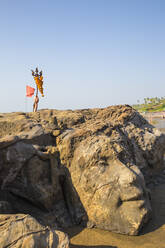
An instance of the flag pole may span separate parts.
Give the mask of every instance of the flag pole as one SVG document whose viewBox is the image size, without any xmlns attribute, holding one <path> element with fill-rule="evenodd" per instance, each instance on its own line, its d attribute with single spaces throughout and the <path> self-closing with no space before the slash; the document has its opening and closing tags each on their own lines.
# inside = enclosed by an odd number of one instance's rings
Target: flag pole
<svg viewBox="0 0 165 248">
<path fill-rule="evenodd" d="M 27 113 L 27 97 L 25 95 L 25 113 Z"/>
<path fill-rule="evenodd" d="M 26 89 L 25 100 L 25 113 L 27 113 L 27 86 L 25 84 Z"/>
</svg>

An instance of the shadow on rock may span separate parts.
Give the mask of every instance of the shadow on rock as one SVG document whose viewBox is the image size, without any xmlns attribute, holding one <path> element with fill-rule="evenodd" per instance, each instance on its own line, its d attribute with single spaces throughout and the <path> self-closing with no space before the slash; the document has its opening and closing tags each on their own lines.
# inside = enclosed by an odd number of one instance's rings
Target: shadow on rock
<svg viewBox="0 0 165 248">
<path fill-rule="evenodd" d="M 85 227 L 88 220 L 87 215 L 76 190 L 73 185 L 69 171 L 65 166 L 60 163 L 59 154 L 54 148 L 50 147 L 44 152 L 37 147 L 21 142 L 19 142 L 2 151 L 4 158 L 7 154 L 11 154 L 9 161 L 10 167 L 4 167 L 3 172 L 6 180 L 2 180 L 3 190 L 1 186 L 0 197 L 0 214 L 16 214 L 20 213 L 29 214 L 39 221 L 42 225 L 53 227 L 51 228 L 62 228 L 81 224 Z M 20 164 L 21 153 L 25 152 L 28 151 L 29 157 L 23 161 L 25 162 Z M 20 147 L 24 147 L 27 148 L 20 152 Z"/>
<path fill-rule="evenodd" d="M 144 235 L 147 233 L 148 233 L 152 232 L 156 230 L 162 226 L 165 225 L 165 197 L 164 193 L 165 189 L 165 184 L 161 184 L 163 185 L 159 185 L 152 190 L 151 195 L 151 203 L 153 211 L 152 212 L 152 218 L 146 226 L 141 230 L 140 235 Z"/>
</svg>

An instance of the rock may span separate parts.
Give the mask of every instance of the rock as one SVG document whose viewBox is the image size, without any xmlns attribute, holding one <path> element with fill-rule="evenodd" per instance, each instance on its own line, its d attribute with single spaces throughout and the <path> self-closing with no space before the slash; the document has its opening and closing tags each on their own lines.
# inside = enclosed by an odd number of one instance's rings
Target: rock
<svg viewBox="0 0 165 248">
<path fill-rule="evenodd" d="M 34 156 L 35 152 L 35 150 L 32 145 L 26 144 L 22 142 L 17 142 L 10 146 L 5 149 L 5 154 L 3 148 L 0 152 L 1 157 L 3 156 L 5 161 L 5 168 L 1 171 L 0 175 L 1 189 L 5 188 L 6 184 L 8 184 L 15 180 L 16 177 L 19 172 L 24 164 L 31 158 Z M 4 162 L 4 161 L 1 161 L 0 164 Z M 1 167 L 2 169 L 2 164 Z"/>
<path fill-rule="evenodd" d="M 165 179 L 164 179 L 160 177 L 160 178 L 157 179 L 157 183 L 160 184 L 165 183 Z"/>
<path fill-rule="evenodd" d="M 69 241 L 68 236 L 64 233 L 60 231 L 52 230 L 47 227 L 44 227 L 38 223 L 35 219 L 28 215 L 19 214 L 15 215 L 0 215 L 0 248 L 10 247 L 17 248 L 21 247 L 24 248 L 34 248 L 38 247 L 43 248 L 49 248 L 47 247 L 56 248 L 54 247 L 61 248 L 69 248 Z"/>
<path fill-rule="evenodd" d="M 148 183 L 147 186 L 149 189 L 153 189 L 154 187 L 154 183 Z"/>
<path fill-rule="evenodd" d="M 127 166 L 116 158 L 115 160 L 110 145 L 110 140 L 104 136 L 102 137 L 97 137 L 89 138 L 81 142 L 79 146 L 74 152 L 74 155 L 72 160 L 68 167 L 70 171 L 74 187 L 75 187 L 86 211 L 89 219 L 93 224 L 96 227 L 107 230 L 133 235 L 137 234 L 143 224 L 150 218 L 151 208 L 143 176 L 136 165 Z M 68 159 L 67 152 L 72 153 L 67 144 L 68 140 L 65 143 L 65 138 L 63 138 L 61 146 L 61 154 L 64 154 Z M 65 149 L 65 144 L 67 148 Z"/>
<path fill-rule="evenodd" d="M 26 114 L 20 113 L 4 114 L 0 119 L 0 128 L 5 122 L 5 127 L 0 130 L 1 139 L 0 140 L 0 177 L 0 185 L 1 191 L 7 191 L 10 197 L 5 200 L 12 206 L 13 210 L 8 209 L 8 213 L 15 210 L 15 214 L 20 213 L 30 214 L 39 220 L 43 226 L 56 227 L 62 228 L 78 224 L 105 229 L 124 234 L 137 235 L 142 227 L 149 219 L 151 215 L 151 209 L 148 191 L 145 182 L 149 183 L 151 175 L 163 168 L 163 157 L 165 146 L 165 135 L 161 133 L 147 122 L 142 116 L 129 106 L 115 106 L 102 109 L 92 109 L 60 111 L 56 110 L 42 110 L 35 113 L 30 113 Z M 4 201 L 0 194 L 0 202 Z M 19 140 L 14 140 L 16 135 Z M 11 135 L 8 137 L 8 129 Z"/>
<path fill-rule="evenodd" d="M 1 138 L 0 145 L 0 149 L 6 148 L 6 147 L 10 146 L 10 145 L 15 143 L 19 140 L 18 136 L 5 136 L 5 138 Z"/>
<path fill-rule="evenodd" d="M 1 200 L 0 203 L 0 213 L 2 214 L 6 214 L 10 212 L 11 214 L 13 211 L 11 204 L 7 201 L 5 201 Z"/>
<path fill-rule="evenodd" d="M 53 133 L 54 136 L 59 136 L 61 132 L 59 131 L 61 130 L 54 130 Z"/>
</svg>

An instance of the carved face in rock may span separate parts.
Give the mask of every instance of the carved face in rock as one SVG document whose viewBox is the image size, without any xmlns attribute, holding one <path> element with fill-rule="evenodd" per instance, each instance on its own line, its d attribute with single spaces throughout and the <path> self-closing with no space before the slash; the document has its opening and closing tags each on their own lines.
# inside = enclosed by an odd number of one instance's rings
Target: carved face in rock
<svg viewBox="0 0 165 248">
<path fill-rule="evenodd" d="M 92 138 L 90 137 L 80 143 L 74 153 L 74 156 L 69 169 L 70 171 L 73 183 L 80 197 L 80 199 L 87 213 L 89 221 L 91 221 L 96 227 L 125 234 L 134 235 L 138 234 L 141 227 L 148 219 L 150 215 L 151 209 L 147 191 L 146 190 L 143 176 L 137 166 L 133 165 L 129 167 L 120 161 L 116 156 L 116 151 L 110 142 L 109 137 L 103 136 L 96 136 Z M 115 149 L 121 149 L 119 147 Z"/>
</svg>

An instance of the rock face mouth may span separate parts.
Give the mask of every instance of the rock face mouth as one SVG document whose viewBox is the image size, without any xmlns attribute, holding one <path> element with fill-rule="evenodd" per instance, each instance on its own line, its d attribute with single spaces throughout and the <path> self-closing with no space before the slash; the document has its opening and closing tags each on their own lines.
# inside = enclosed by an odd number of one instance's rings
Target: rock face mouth
<svg viewBox="0 0 165 248">
<path fill-rule="evenodd" d="M 70 111 L 42 110 L 36 113 L 13 113 L 0 115 L 0 185 L 0 213 L 16 214 L 20 213 L 29 214 L 36 218 L 42 226 L 48 226 L 52 228 L 63 228 L 77 224 L 104 229 L 124 234 L 137 235 L 142 226 L 148 221 L 151 215 L 151 207 L 146 182 L 152 173 L 162 168 L 165 143 L 165 136 L 152 126 L 130 106 L 115 106 L 102 109 L 91 109 Z"/>
</svg>

